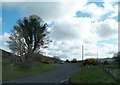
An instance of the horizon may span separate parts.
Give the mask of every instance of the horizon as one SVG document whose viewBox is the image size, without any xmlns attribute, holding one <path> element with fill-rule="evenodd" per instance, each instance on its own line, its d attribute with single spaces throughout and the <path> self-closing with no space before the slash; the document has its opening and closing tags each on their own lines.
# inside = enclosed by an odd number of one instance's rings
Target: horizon
<svg viewBox="0 0 120 85">
<path fill-rule="evenodd" d="M 70 61 L 72 61 L 74 58 L 70 60 L 69 59 L 64 60 L 60 59 L 57 59 L 60 57 L 56 56 L 53 57 L 49 56 L 44 56 L 46 57 L 56 59 L 63 61 L 69 60 Z M 97 59 L 95 60 L 100 59 L 100 60 L 103 59 L 113 59 L 113 57 L 109 58 L 111 57 L 99 58 L 94 58 L 90 57 L 90 58 L 83 59 L 83 60 L 90 59 Z M 5 51 L 3 52 L 7 52 L 13 54 L 12 52 L 9 52 L 5 50 L 1 49 L 0 48 L 0 52 Z M 81 60 L 79 59 L 75 59 L 78 61 L 82 61 L 82 58 Z M 16 54 L 16 56 L 17 56 L 17 55 Z"/>
</svg>

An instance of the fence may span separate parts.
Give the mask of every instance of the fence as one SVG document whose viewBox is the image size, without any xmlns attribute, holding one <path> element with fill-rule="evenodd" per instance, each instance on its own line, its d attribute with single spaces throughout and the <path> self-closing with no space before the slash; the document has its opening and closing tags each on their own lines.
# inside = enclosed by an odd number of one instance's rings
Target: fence
<svg viewBox="0 0 120 85">
<path fill-rule="evenodd" d="M 119 69 L 117 68 L 112 68 L 114 67 L 110 68 L 106 67 L 107 68 L 103 67 L 104 71 L 105 71 L 111 75 L 117 82 L 120 82 L 119 71 Z"/>
</svg>

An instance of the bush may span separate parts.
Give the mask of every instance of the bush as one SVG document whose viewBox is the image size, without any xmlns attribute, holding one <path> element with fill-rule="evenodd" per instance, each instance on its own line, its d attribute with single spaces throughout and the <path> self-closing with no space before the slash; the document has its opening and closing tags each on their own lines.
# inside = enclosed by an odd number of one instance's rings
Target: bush
<svg viewBox="0 0 120 85">
<path fill-rule="evenodd" d="M 76 63 L 77 61 L 76 57 L 75 59 L 74 57 L 72 61 L 71 59 L 71 63 Z"/>
<path fill-rule="evenodd" d="M 115 53 L 113 57 L 116 64 L 118 64 L 119 67 L 120 65 L 120 51 L 116 53 Z"/>
<path fill-rule="evenodd" d="M 31 66 L 31 64 L 27 63 L 20 63 L 18 64 L 20 68 L 25 69 L 29 69 Z"/>
<path fill-rule="evenodd" d="M 70 63 L 70 62 L 67 58 L 65 62 Z"/>
<path fill-rule="evenodd" d="M 48 64 L 51 62 L 44 61 L 41 63 Z"/>
<path fill-rule="evenodd" d="M 96 65 L 97 64 L 96 60 L 91 58 L 92 59 L 86 59 L 83 64 L 84 65 Z"/>
<path fill-rule="evenodd" d="M 103 64 L 105 65 L 109 64 L 107 60 L 105 60 Z"/>
</svg>

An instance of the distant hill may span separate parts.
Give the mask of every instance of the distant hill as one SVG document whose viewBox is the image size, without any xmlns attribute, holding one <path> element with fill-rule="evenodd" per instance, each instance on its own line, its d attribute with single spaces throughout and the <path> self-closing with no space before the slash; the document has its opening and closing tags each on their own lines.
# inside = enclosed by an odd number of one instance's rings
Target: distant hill
<svg viewBox="0 0 120 85">
<path fill-rule="evenodd" d="M 11 53 L 1 49 L 0 50 L 2 56 L 0 57 L 5 58 L 9 58 L 11 56 L 16 56 Z"/>
<path fill-rule="evenodd" d="M 35 54 L 34 57 L 35 61 L 39 62 L 43 62 L 43 63 L 47 62 L 52 63 L 57 63 L 61 62 L 61 60 L 50 57 L 41 55 L 42 54 Z M 18 58 L 19 57 L 11 53 L 4 50 L 0 49 L 0 51 L 2 54 L 2 58 L 5 59 L 11 59 L 12 57 L 16 58 L 14 57 Z"/>
</svg>

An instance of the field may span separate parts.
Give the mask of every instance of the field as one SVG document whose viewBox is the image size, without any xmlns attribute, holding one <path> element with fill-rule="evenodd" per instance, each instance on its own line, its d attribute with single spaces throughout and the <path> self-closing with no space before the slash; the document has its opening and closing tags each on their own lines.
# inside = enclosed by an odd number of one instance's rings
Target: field
<svg viewBox="0 0 120 85">
<path fill-rule="evenodd" d="M 112 75 L 107 74 L 104 70 L 96 66 L 88 66 L 90 67 L 85 66 L 87 67 L 82 67 L 80 71 L 77 73 L 71 76 L 71 81 L 74 83 L 115 83 L 115 80 L 110 76 Z"/>
</svg>

